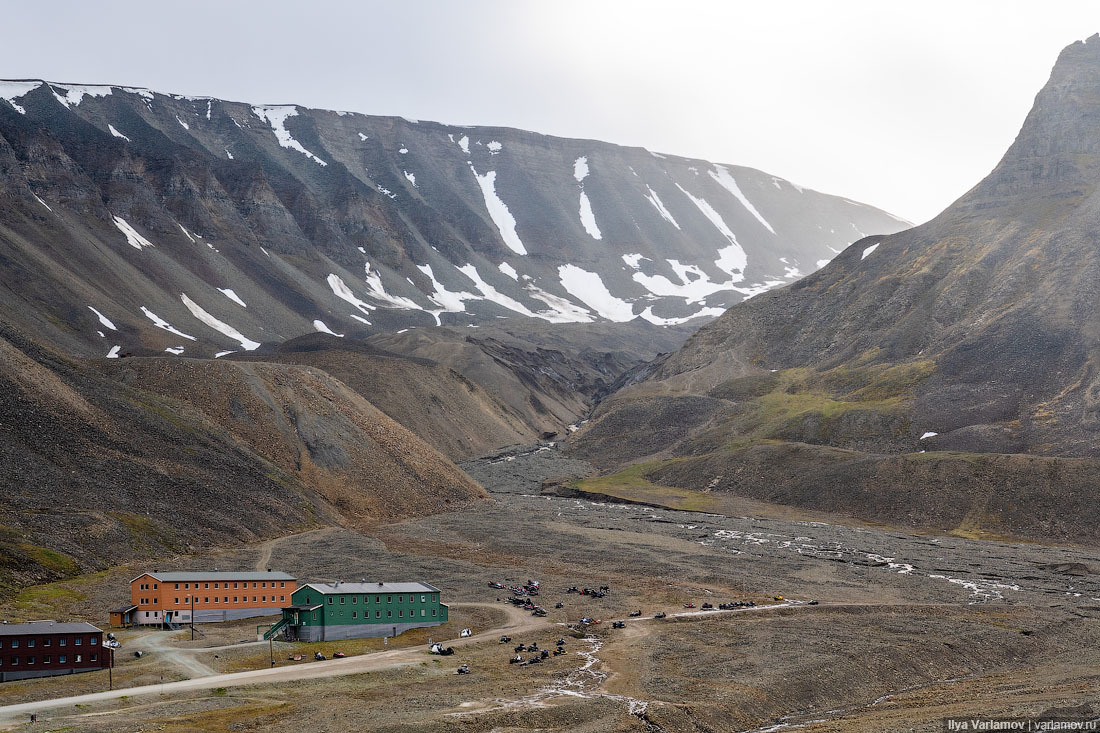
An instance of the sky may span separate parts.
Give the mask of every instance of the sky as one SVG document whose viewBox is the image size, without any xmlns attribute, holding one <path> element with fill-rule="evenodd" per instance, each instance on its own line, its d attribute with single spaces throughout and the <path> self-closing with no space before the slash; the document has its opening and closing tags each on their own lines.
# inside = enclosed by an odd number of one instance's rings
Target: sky
<svg viewBox="0 0 1100 733">
<path fill-rule="evenodd" d="M 1100 32 L 1100 3 L 1053 0 L 1030 2 L 967 0 L 913 2 L 682 0 L 466 0 L 462 2 L 347 0 L 164 3 L 130 0 L 8 2 L 3 2 L 0 77 L 141 86 L 160 91 L 259 103 L 281 103 L 465 124 L 517 127 L 561 136 L 597 139 L 718 162 L 755 167 L 811 188 L 869 203 L 916 223 L 930 219 L 990 172 L 1012 141 L 1062 47 Z"/>
</svg>

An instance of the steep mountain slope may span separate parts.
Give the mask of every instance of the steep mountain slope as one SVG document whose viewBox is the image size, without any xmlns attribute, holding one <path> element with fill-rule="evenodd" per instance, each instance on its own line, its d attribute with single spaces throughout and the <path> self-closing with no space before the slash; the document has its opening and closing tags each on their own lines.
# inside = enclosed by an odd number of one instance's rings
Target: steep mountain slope
<svg viewBox="0 0 1100 733">
<path fill-rule="evenodd" d="M 433 512 L 485 497 L 484 492 L 451 463 L 343 385 L 320 371 L 292 366 L 167 359 L 144 359 L 76 361 L 41 347 L 10 328 L 0 325 L 0 572 L 0 590 L 137 558 L 183 552 L 198 547 L 233 545 L 318 524 L 361 523 Z"/>
<path fill-rule="evenodd" d="M 905 223 L 871 207 L 811 191 L 755 170 L 657 154 L 593 141 L 561 139 L 506 128 L 473 128 L 285 106 L 259 106 L 119 87 L 0 81 L 0 283 L 0 317 L 75 355 L 170 353 L 201 357 L 322 331 L 361 336 L 418 325 L 468 326 L 508 317 L 555 323 L 644 320 L 660 325 L 714 317 L 730 304 L 811 271 L 863 233 L 890 233 Z"/>
<path fill-rule="evenodd" d="M 753 298 L 697 332 L 644 381 L 622 391 L 602 406 L 600 418 L 583 435 L 576 450 L 609 466 L 650 457 L 678 459 L 642 471 L 651 479 L 691 488 L 733 491 L 772 500 L 841 510 L 881 520 L 1095 540 L 1098 536 L 1094 502 L 1100 443 L 1097 396 L 1100 392 L 1100 258 L 1096 246 L 1100 223 L 1100 43 L 1096 37 L 1065 48 L 1012 147 L 990 175 L 933 221 L 902 233 L 858 241 L 820 271 L 788 287 Z M 639 441 L 624 429 L 639 422 L 659 426 L 660 433 Z"/>
<path fill-rule="evenodd" d="M 688 327 L 658 327 L 641 320 L 627 324 L 544 324 L 522 319 L 489 323 L 474 330 L 439 327 L 415 328 L 402 333 L 380 334 L 365 340 L 314 333 L 254 352 L 233 354 L 228 359 L 307 365 L 319 368 L 341 381 L 452 460 L 468 459 L 508 446 L 566 434 L 570 425 L 610 390 L 612 382 L 620 374 L 679 347 L 688 333 Z"/>
</svg>

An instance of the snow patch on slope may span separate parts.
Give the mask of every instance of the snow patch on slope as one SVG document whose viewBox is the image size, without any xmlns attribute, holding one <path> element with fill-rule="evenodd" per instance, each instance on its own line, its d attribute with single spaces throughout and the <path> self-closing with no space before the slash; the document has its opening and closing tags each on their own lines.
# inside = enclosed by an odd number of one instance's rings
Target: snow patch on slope
<svg viewBox="0 0 1100 733">
<path fill-rule="evenodd" d="M 333 273 L 331 273 L 327 276 L 326 281 L 336 296 L 351 304 L 365 314 L 369 315 L 369 311 L 374 309 L 374 307 L 359 299 L 340 277 Z"/>
<path fill-rule="evenodd" d="M 498 229 L 505 244 L 514 252 L 521 255 L 527 255 L 527 250 L 516 232 L 516 221 L 507 207 L 497 194 L 495 187 L 496 171 L 490 171 L 483 175 L 479 175 L 471 163 L 470 167 L 482 191 L 488 213 Z"/>
<path fill-rule="evenodd" d="M 94 307 L 89 305 L 88 307 L 98 318 L 102 325 L 111 330 L 118 330 L 111 320 L 110 320 Z"/>
<path fill-rule="evenodd" d="M 605 319 L 615 322 L 624 322 L 632 320 L 635 316 L 631 304 L 612 295 L 603 282 L 598 273 L 589 272 L 574 265 L 569 264 L 558 267 L 558 272 L 563 288 L 571 295 L 587 305 Z"/>
<path fill-rule="evenodd" d="M 343 338 L 343 334 L 336 333 L 329 328 L 323 321 L 317 319 L 312 322 L 313 327 L 316 331 L 325 333 L 339 337 Z"/>
<path fill-rule="evenodd" d="M 673 225 L 677 230 L 682 229 L 676 221 L 661 200 L 656 192 L 652 188 L 647 185 L 648 194 L 647 199 L 664 219 Z"/>
<path fill-rule="evenodd" d="M 327 166 L 327 162 L 321 159 L 305 148 L 290 134 L 285 125 L 287 119 L 298 114 L 297 108 L 291 104 L 282 106 L 253 106 L 252 110 L 254 114 L 269 125 L 275 134 L 280 145 L 285 148 L 297 150 L 322 166 Z"/>
<path fill-rule="evenodd" d="M 145 247 L 153 247 L 153 244 L 136 231 L 131 225 L 119 216 L 112 216 L 116 226 L 125 236 L 129 245 L 139 250 Z"/>
<path fill-rule="evenodd" d="M 498 265 L 498 269 L 504 274 L 518 282 L 519 277 L 517 272 L 508 262 L 503 262 Z"/>
<path fill-rule="evenodd" d="M 186 293 L 181 293 L 181 300 L 194 317 L 206 325 L 231 339 L 239 342 L 244 350 L 251 351 L 257 349 L 261 344 L 244 336 L 233 327 L 217 319 L 188 297 Z"/>
<path fill-rule="evenodd" d="M 526 288 L 532 297 L 543 302 L 548 306 L 548 310 L 540 311 L 537 316 L 552 323 L 588 323 L 594 320 L 589 311 L 564 298 L 548 292 L 532 284 L 528 284 Z"/>
<path fill-rule="evenodd" d="M 733 177 L 725 167 L 720 165 L 716 165 L 713 170 L 708 171 L 709 175 L 716 181 L 725 188 L 770 232 L 774 235 L 776 232 L 772 227 L 743 193 Z"/>
<path fill-rule="evenodd" d="M 632 254 L 626 254 L 622 255 L 623 261 L 631 268 L 636 270 L 640 269 L 640 261 L 643 260 L 652 261 L 650 258 L 646 257 L 639 253 L 634 253 Z"/>
<path fill-rule="evenodd" d="M 130 138 L 120 132 L 112 125 L 108 123 L 108 130 L 114 137 L 122 139 L 128 142 L 131 142 Z"/>
<path fill-rule="evenodd" d="M 864 249 L 861 256 L 861 260 L 865 259 L 877 249 L 880 243 L 876 243 Z"/>
<path fill-rule="evenodd" d="M 370 262 L 365 263 L 365 279 L 370 296 L 375 298 L 396 308 L 411 310 L 422 310 L 421 306 L 411 299 L 405 297 L 392 295 L 387 292 L 382 283 L 380 274 L 376 271 L 372 272 Z"/>
<path fill-rule="evenodd" d="M 0 98 L 9 102 L 18 113 L 25 115 L 27 111 L 21 106 L 16 104 L 15 100 L 20 98 L 41 86 L 41 82 L 36 82 L 0 81 Z"/>
<path fill-rule="evenodd" d="M 718 251 L 719 259 L 715 262 L 719 268 L 731 275 L 734 283 L 742 280 L 744 269 L 747 265 L 747 256 L 734 234 L 715 209 L 703 198 L 694 196 L 680 185 L 676 184 L 678 189 L 687 196 L 715 227 L 720 233 L 730 241 L 731 245 Z"/>
<path fill-rule="evenodd" d="M 501 293 L 492 286 L 484 281 L 472 263 L 456 268 L 472 280 L 476 288 L 485 299 L 498 304 L 508 309 L 529 317 L 538 316 L 521 303 L 508 296 Z"/>
<path fill-rule="evenodd" d="M 144 306 L 140 309 L 154 324 L 157 327 L 187 339 L 194 341 L 196 338 L 172 327 L 170 323 L 161 318 Z"/>
<path fill-rule="evenodd" d="M 582 189 L 579 199 L 579 214 L 581 222 L 586 231 L 593 239 L 602 240 L 602 234 L 596 222 L 590 201 L 585 193 Z"/>
<path fill-rule="evenodd" d="M 247 308 L 247 306 L 243 300 L 231 289 L 227 288 L 216 288 L 221 292 L 228 298 L 243 307 Z"/>
</svg>

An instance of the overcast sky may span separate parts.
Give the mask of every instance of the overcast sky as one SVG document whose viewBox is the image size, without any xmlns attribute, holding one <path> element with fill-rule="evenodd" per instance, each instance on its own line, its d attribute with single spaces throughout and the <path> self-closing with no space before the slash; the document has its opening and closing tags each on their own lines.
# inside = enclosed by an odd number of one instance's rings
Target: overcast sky
<svg viewBox="0 0 1100 733">
<path fill-rule="evenodd" d="M 395 115 L 453 123 L 512 126 L 564 136 L 592 138 L 758 168 L 819 190 L 870 203 L 915 222 L 930 218 L 986 175 L 1010 143 L 1062 47 L 1100 31 L 1100 2 L 871 1 L 745 2 L 730 0 L 521 0 L 240 2 L 193 0 L 186 3 L 135 1 L 62 2 L 39 0 L 1 5 L 0 77 L 145 86 L 159 91 Z"/>
</svg>

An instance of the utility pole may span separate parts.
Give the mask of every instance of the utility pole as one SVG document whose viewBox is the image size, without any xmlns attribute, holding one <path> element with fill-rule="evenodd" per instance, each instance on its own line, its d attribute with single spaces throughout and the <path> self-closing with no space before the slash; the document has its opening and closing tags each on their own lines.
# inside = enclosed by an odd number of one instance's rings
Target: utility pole
<svg viewBox="0 0 1100 733">
<path fill-rule="evenodd" d="M 191 594 L 190 598 L 191 612 L 191 640 L 194 641 L 195 627 L 195 623 L 194 602 L 195 596 Z"/>
<path fill-rule="evenodd" d="M 113 690 L 113 677 L 114 655 L 114 647 L 107 647 L 109 654 L 109 690 Z"/>
<path fill-rule="evenodd" d="M 270 666 L 273 668 L 275 665 L 273 654 L 273 636 L 269 636 L 269 648 Z"/>
</svg>

